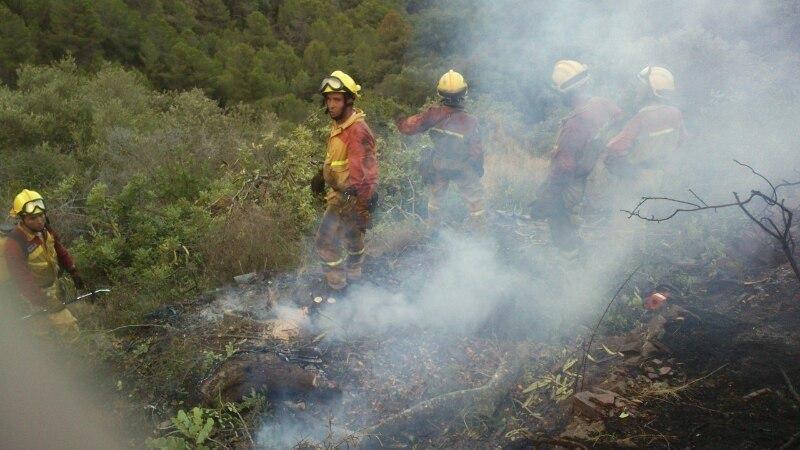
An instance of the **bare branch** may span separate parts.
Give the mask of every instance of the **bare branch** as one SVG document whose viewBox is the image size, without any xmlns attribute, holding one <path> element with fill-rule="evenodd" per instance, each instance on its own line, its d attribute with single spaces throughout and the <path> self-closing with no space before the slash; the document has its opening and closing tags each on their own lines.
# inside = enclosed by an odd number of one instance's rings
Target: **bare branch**
<svg viewBox="0 0 800 450">
<path fill-rule="evenodd" d="M 687 190 L 701 203 L 702 203 L 703 206 L 708 207 L 709 205 L 701 198 L 691 189 Z"/>
<path fill-rule="evenodd" d="M 773 197 L 777 202 L 777 189 L 775 185 L 768 179 L 763 175 L 758 172 L 751 166 L 734 159 L 734 162 L 740 165 L 749 169 L 752 173 L 760 178 L 766 182 L 770 187 L 773 193 Z"/>
<path fill-rule="evenodd" d="M 723 209 L 736 206 L 755 224 L 763 231 L 778 242 L 798 281 L 800 281 L 800 270 L 795 258 L 796 243 L 791 231 L 794 216 L 794 212 L 785 205 L 785 199 L 778 199 L 778 189 L 787 187 L 800 185 L 800 181 L 796 182 L 785 181 L 776 185 L 750 165 L 734 160 L 739 165 L 747 168 L 755 175 L 767 183 L 771 188 L 772 196 L 757 190 L 751 190 L 749 196 L 742 198 L 737 192 L 733 192 L 734 202 L 711 205 L 707 203 L 690 188 L 689 191 L 699 204 L 692 201 L 682 200 L 666 197 L 643 197 L 631 211 L 623 210 L 629 218 L 636 217 L 646 221 L 660 223 L 671 219 L 679 214 Z M 642 208 L 646 203 L 659 201 L 677 205 L 670 214 L 659 217 L 642 215 Z M 748 207 L 756 199 L 763 200 L 765 207 L 758 218 Z M 773 219 L 777 213 L 770 214 L 769 210 L 777 208 L 781 218 L 781 227 Z"/>
</svg>

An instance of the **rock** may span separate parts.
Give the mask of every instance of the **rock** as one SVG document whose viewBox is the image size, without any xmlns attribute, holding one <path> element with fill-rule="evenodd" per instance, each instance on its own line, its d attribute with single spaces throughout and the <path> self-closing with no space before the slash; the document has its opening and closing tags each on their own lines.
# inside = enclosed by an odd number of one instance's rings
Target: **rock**
<svg viewBox="0 0 800 450">
<path fill-rule="evenodd" d="M 773 390 L 769 388 L 762 388 L 749 393 L 743 396 L 742 399 L 745 401 L 749 401 L 761 396 L 765 394 L 773 392 Z"/>
<path fill-rule="evenodd" d="M 266 321 L 266 328 L 264 332 L 264 337 L 268 339 L 282 340 L 286 341 L 298 338 L 301 334 L 301 329 L 300 324 L 292 320 L 284 319 L 276 319 L 272 320 Z"/>
<path fill-rule="evenodd" d="M 648 323 L 646 329 L 645 340 L 658 340 L 663 336 L 664 332 L 664 326 L 667 321 L 662 315 L 658 314 L 651 319 Z"/>
<path fill-rule="evenodd" d="M 250 273 L 234 276 L 234 280 L 238 285 L 249 284 L 256 280 L 256 275 L 255 271 Z"/>
<path fill-rule="evenodd" d="M 614 392 L 599 388 L 595 388 L 596 392 L 588 391 L 584 391 L 577 393 L 573 396 L 573 405 L 579 414 L 591 419 L 602 419 L 608 417 L 609 410 L 615 406 L 627 403 L 626 399 Z"/>
<path fill-rule="evenodd" d="M 667 366 L 663 367 L 661 367 L 658 372 L 662 376 L 670 374 L 672 372 L 672 368 Z"/>
<path fill-rule="evenodd" d="M 643 360 L 642 356 L 638 355 L 637 355 L 625 359 L 624 364 L 625 366 L 632 367 L 638 367 Z"/>
<path fill-rule="evenodd" d="M 560 436 L 563 438 L 578 441 L 587 441 L 606 432 L 604 423 L 598 420 L 589 422 L 579 417 L 575 417 L 567 426 Z"/>
<path fill-rule="evenodd" d="M 283 405 L 287 408 L 294 411 L 305 411 L 306 409 L 306 403 L 304 402 L 295 402 L 287 400 L 283 402 Z"/>
<path fill-rule="evenodd" d="M 642 348 L 642 355 L 646 358 L 656 355 L 667 354 L 671 353 L 671 351 L 666 345 L 654 340 L 645 342 Z"/>
<path fill-rule="evenodd" d="M 628 335 L 625 340 L 620 347 L 619 352 L 620 352 L 627 356 L 632 356 L 640 354 L 642 349 L 643 341 L 642 337 L 637 334 L 633 334 Z"/>
</svg>

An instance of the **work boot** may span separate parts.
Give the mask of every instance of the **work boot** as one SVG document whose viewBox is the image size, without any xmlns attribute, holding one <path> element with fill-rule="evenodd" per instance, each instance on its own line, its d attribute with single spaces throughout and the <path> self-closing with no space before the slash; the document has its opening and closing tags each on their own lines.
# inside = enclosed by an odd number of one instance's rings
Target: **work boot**
<svg viewBox="0 0 800 450">
<path fill-rule="evenodd" d="M 363 271 L 361 265 L 356 267 L 346 267 L 346 277 L 348 282 L 359 281 L 362 279 Z"/>
<path fill-rule="evenodd" d="M 347 279 L 346 275 L 344 271 L 340 269 L 336 270 L 329 270 L 325 272 L 325 279 L 329 288 L 336 291 L 340 291 L 347 287 Z"/>
<path fill-rule="evenodd" d="M 350 281 L 359 281 L 362 277 L 362 269 L 365 256 L 365 248 L 362 247 L 360 251 L 353 252 L 349 251 L 345 263 L 346 280 Z"/>
</svg>

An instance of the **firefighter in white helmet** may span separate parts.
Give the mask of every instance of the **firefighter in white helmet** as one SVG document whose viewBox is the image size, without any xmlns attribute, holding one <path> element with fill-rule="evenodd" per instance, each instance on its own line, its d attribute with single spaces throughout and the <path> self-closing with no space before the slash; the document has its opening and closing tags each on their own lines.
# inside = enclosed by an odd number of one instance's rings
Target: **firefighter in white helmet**
<svg viewBox="0 0 800 450">
<path fill-rule="evenodd" d="M 638 73 L 637 99 L 640 106 L 639 110 L 625 125 L 621 131 L 607 143 L 608 153 L 606 164 L 612 173 L 619 175 L 624 186 L 616 190 L 624 193 L 624 202 L 631 202 L 645 194 L 659 194 L 663 183 L 665 161 L 670 159 L 686 139 L 687 135 L 681 111 L 671 103 L 675 93 L 675 81 L 672 73 L 665 68 L 656 66 L 647 66 Z"/>
<path fill-rule="evenodd" d="M 610 100 L 589 95 L 590 72 L 586 65 L 574 60 L 560 60 L 555 64 L 552 74 L 553 88 L 571 110 L 560 122 L 551 158 L 548 177 L 540 189 L 532 210 L 532 215 L 547 218 L 553 243 L 569 255 L 576 255 L 582 243 L 578 233 L 581 209 L 586 193 L 587 178 L 602 155 L 605 144 L 604 131 L 621 116 L 621 110 Z"/>
</svg>

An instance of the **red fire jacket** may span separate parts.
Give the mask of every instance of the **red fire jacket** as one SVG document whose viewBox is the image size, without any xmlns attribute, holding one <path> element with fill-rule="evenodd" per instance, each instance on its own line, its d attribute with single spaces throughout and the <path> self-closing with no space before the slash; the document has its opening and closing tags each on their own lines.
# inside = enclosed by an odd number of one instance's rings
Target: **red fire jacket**
<svg viewBox="0 0 800 450">
<path fill-rule="evenodd" d="M 681 111 L 674 106 L 662 104 L 648 106 L 642 109 L 628 121 L 621 132 L 609 141 L 607 145 L 610 156 L 623 156 L 629 153 L 637 143 L 661 136 L 666 133 L 675 133 L 674 146 L 680 146 L 686 138 L 687 134 Z"/>
<path fill-rule="evenodd" d="M 481 160 L 483 156 L 483 150 L 478 131 L 478 119 L 461 109 L 437 104 L 420 113 L 396 122 L 399 132 L 408 135 L 420 133 L 436 128 L 463 136 L 467 141 L 467 146 L 469 153 L 469 158 L 475 160 Z"/>
<path fill-rule="evenodd" d="M 4 255 L 12 282 L 23 297 L 36 307 L 45 307 L 47 300 L 44 290 L 37 284 L 29 268 L 28 261 L 28 255 L 39 246 L 43 246 L 48 239 L 52 239 L 60 268 L 72 273 L 75 269 L 74 262 L 68 251 L 61 243 L 57 235 L 48 227 L 47 232 L 43 234 L 44 239 L 23 229 L 21 225 L 11 232 L 14 236 L 9 235 L 5 242 Z M 27 248 L 21 247 L 18 241 L 27 242 Z"/>
<path fill-rule="evenodd" d="M 376 150 L 376 142 L 369 127 L 364 120 L 365 115 L 361 110 L 357 110 L 342 124 L 333 123 L 328 140 L 326 158 L 323 169 L 325 181 L 333 190 L 332 195 L 338 195 L 353 185 L 357 190 L 359 200 L 366 202 L 371 198 L 377 186 L 379 173 Z"/>
<path fill-rule="evenodd" d="M 621 109 L 613 102 L 607 99 L 596 97 L 591 97 L 583 105 L 576 108 L 567 115 L 561 122 L 551 163 L 551 176 L 566 177 L 574 175 L 581 157 L 589 145 L 607 125 L 618 120 L 622 114 Z"/>
</svg>

